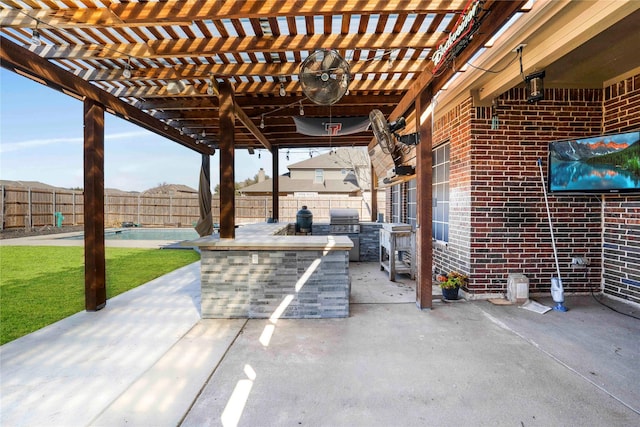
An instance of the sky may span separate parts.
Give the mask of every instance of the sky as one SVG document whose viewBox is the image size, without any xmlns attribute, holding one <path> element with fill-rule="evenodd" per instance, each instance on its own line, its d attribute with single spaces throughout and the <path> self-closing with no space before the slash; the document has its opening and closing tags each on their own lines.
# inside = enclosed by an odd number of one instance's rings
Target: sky
<svg viewBox="0 0 640 427">
<path fill-rule="evenodd" d="M 81 101 L 7 70 L 0 68 L 0 179 L 18 181 L 37 181 L 63 188 L 83 188 L 83 106 Z M 105 112 L 105 187 L 129 191 L 143 191 L 163 183 L 182 184 L 197 189 L 201 158 L 201 154 Z M 237 150 L 235 157 L 237 183 L 254 177 L 262 167 L 268 176 L 272 177 L 270 151 L 257 149 L 254 155 L 249 155 L 246 150 Z M 290 150 L 288 161 L 286 150 L 279 150 L 279 175 L 287 172 L 286 166 L 309 158 L 309 149 Z M 211 158 L 211 189 L 219 183 L 219 152 Z"/>
</svg>

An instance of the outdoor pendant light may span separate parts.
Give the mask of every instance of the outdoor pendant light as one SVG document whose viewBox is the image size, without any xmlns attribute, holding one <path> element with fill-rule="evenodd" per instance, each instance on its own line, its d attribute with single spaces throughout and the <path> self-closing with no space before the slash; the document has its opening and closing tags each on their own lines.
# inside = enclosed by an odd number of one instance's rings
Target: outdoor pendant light
<svg viewBox="0 0 640 427">
<path fill-rule="evenodd" d="M 207 90 L 207 94 L 211 96 L 212 95 L 214 94 L 213 75 L 211 72 L 209 75 L 209 78 Z"/>
<path fill-rule="evenodd" d="M 177 81 L 170 81 L 167 85 L 166 89 L 169 94 L 173 95 L 177 95 L 184 91 L 186 87 L 184 83 L 179 80 L 175 80 Z"/>
<path fill-rule="evenodd" d="M 534 103 L 540 100 L 544 99 L 544 89 L 543 80 L 545 76 L 545 71 L 541 71 L 529 75 L 525 77 L 525 81 L 528 93 L 527 98 L 528 103 Z"/>
<path fill-rule="evenodd" d="M 127 63 L 124 70 L 122 74 L 124 78 L 129 79 L 131 78 L 132 74 L 130 62 L 130 56 L 127 61 Z"/>
</svg>

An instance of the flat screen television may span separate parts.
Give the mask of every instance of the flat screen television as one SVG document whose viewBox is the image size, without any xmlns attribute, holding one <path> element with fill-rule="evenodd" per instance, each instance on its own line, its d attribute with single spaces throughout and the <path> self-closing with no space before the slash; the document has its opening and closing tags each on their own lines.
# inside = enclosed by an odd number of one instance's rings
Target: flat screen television
<svg viewBox="0 0 640 427">
<path fill-rule="evenodd" d="M 548 186 L 549 192 L 584 193 L 640 193 L 640 131 L 634 131 L 593 137 L 550 142 L 549 147 L 548 176 Z"/>
</svg>

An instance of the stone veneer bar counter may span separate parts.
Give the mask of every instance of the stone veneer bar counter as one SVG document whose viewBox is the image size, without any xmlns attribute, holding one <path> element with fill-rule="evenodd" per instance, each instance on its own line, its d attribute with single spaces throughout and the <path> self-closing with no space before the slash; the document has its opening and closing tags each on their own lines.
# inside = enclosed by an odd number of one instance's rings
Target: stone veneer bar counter
<svg viewBox="0 0 640 427">
<path fill-rule="evenodd" d="M 329 318 L 349 316 L 350 279 L 349 274 L 349 251 L 353 244 L 347 236 L 303 236 L 285 235 L 289 225 L 264 223 L 238 227 L 235 239 L 221 239 L 218 234 L 182 243 L 183 245 L 199 247 L 201 251 L 201 318 L 297 318 Z"/>
</svg>

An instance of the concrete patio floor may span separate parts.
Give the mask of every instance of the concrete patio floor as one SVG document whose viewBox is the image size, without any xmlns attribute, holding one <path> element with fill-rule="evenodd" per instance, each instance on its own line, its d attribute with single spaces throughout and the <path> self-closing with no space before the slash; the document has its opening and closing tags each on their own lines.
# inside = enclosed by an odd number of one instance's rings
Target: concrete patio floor
<svg viewBox="0 0 640 427">
<path fill-rule="evenodd" d="M 373 263 L 352 263 L 352 301 L 350 318 L 318 320 L 201 320 L 199 316 L 199 263 L 192 264 L 108 301 L 107 308 L 95 313 L 80 313 L 1 347 L 1 426 L 218 426 L 419 426 L 503 425 L 508 426 L 638 426 L 640 417 L 640 321 L 605 308 L 590 296 L 567 297 L 568 313 L 550 312 L 542 315 L 514 306 L 496 306 L 485 301 L 435 302 L 432 310 L 419 311 L 414 304 L 414 282 L 404 278 L 394 283 Z M 620 310 L 639 316 L 637 306 L 606 300 Z M 550 299 L 537 299 L 550 306 Z"/>
</svg>

